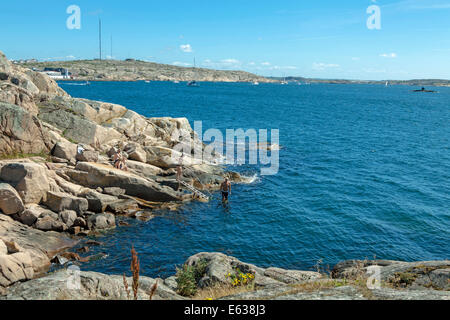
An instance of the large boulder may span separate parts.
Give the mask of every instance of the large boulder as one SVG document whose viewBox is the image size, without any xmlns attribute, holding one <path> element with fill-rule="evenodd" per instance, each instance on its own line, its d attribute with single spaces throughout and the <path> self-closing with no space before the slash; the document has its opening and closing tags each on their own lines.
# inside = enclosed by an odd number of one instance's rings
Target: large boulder
<svg viewBox="0 0 450 320">
<path fill-rule="evenodd" d="M 84 99 L 77 99 L 87 104 L 95 113 L 89 112 L 90 113 L 85 112 L 85 116 L 99 124 L 110 122 L 112 119 L 121 117 L 127 112 L 126 108 L 120 105 Z"/>
<path fill-rule="evenodd" d="M 9 183 L 17 190 L 25 204 L 33 203 L 37 204 L 46 199 L 46 195 L 50 188 L 49 179 L 48 181 L 46 170 L 42 165 L 35 163 L 11 163 L 2 167 L 0 174 L 0 179 Z"/>
<path fill-rule="evenodd" d="M 4 54 L 4 53 L 0 51 L 0 72 L 6 73 L 10 73 L 12 70 L 12 66 L 10 62 Z"/>
<path fill-rule="evenodd" d="M 38 112 L 38 108 L 34 101 L 34 96 L 31 92 L 24 88 L 20 86 L 21 81 L 18 79 L 13 77 L 10 82 L 0 82 L 0 101 L 11 104 L 16 105 L 20 107 L 31 114 L 31 115 L 36 116 Z M 24 82 L 26 88 L 28 84 L 33 84 L 28 81 Z M 17 83 L 17 85 L 12 83 L 13 81 Z"/>
<path fill-rule="evenodd" d="M 88 228 L 91 230 L 98 230 L 115 228 L 116 227 L 115 218 L 113 214 L 107 213 L 103 213 L 105 214 L 98 214 L 90 216 L 87 221 Z"/>
<path fill-rule="evenodd" d="M 78 217 L 76 212 L 71 210 L 66 210 L 59 213 L 59 219 L 66 225 L 70 228 L 71 227 L 74 225 L 77 218 Z"/>
<path fill-rule="evenodd" d="M 46 75 L 41 73 L 26 69 L 24 73 L 33 83 L 39 90 L 40 94 L 44 94 L 48 96 L 68 96 L 68 94 L 61 88 L 59 86 L 55 81 Z"/>
<path fill-rule="evenodd" d="M 142 163 L 146 163 L 147 161 L 147 157 L 146 152 L 140 144 L 132 142 L 133 143 L 130 143 L 125 146 L 123 151 L 127 153 L 128 155 L 128 159 L 137 161 Z"/>
<path fill-rule="evenodd" d="M 13 154 L 17 153 L 36 154 L 43 152 L 48 152 L 50 148 L 50 143 L 48 135 L 42 126 L 39 120 L 24 109 L 16 105 L 0 102 L 0 154 Z"/>
<path fill-rule="evenodd" d="M 34 275 L 34 271 L 31 257 L 28 252 L 20 252 L 9 255 L 0 255 L 0 286 L 7 287 L 14 283 L 21 281 L 28 280 L 32 279 Z"/>
<path fill-rule="evenodd" d="M 125 195 L 126 190 L 120 188 L 114 187 L 108 187 L 104 188 L 104 193 L 108 195 L 110 195 L 115 197 L 119 197 L 120 196 Z"/>
<path fill-rule="evenodd" d="M 119 201 L 119 199 L 113 196 L 105 194 L 103 194 L 93 190 L 89 191 L 83 195 L 87 200 L 89 205 L 89 211 L 97 213 L 103 213 L 109 205 L 113 204 Z"/>
<path fill-rule="evenodd" d="M 53 211 L 60 212 L 66 210 L 72 210 L 80 214 L 86 212 L 89 206 L 87 199 L 81 198 L 64 193 L 58 192 L 47 192 L 47 200 L 43 203 Z"/>
<path fill-rule="evenodd" d="M 69 138 L 73 141 L 89 145 L 96 148 L 100 148 L 104 144 L 112 140 L 122 138 L 121 134 L 112 128 L 105 127 L 85 118 L 63 104 L 51 102 L 40 105 L 38 117 L 43 121 L 48 123 L 63 131 L 64 137 Z"/>
<path fill-rule="evenodd" d="M 53 212 L 38 205 L 34 204 L 30 204 L 25 206 L 25 210 L 22 212 L 18 214 L 18 220 L 24 224 L 28 226 L 33 226 L 38 219 L 42 216 L 52 215 L 54 213 Z"/>
<path fill-rule="evenodd" d="M 96 151 L 90 151 L 86 150 L 81 153 L 78 153 L 76 156 L 76 160 L 82 162 L 98 162 L 99 157 L 99 153 Z"/>
<path fill-rule="evenodd" d="M 148 178 L 152 178 L 156 176 L 164 174 L 164 170 L 160 168 L 153 165 L 148 164 L 136 161 L 128 160 L 126 162 L 127 168 L 136 173 L 137 175 L 142 176 Z"/>
<path fill-rule="evenodd" d="M 42 218 L 39 218 L 35 224 L 35 228 L 42 231 L 51 231 L 62 232 L 67 230 L 69 228 L 62 221 L 54 219 L 54 218 L 50 216 L 46 216 Z"/>
<path fill-rule="evenodd" d="M 116 169 L 110 166 L 99 164 L 82 162 L 77 164 L 75 170 L 69 170 L 66 172 L 68 176 L 79 184 L 93 189 L 111 187 L 117 187 L 126 190 L 126 195 L 137 197 L 149 201 L 157 201 L 162 202 L 179 201 L 180 199 L 175 191 L 168 187 L 163 187 L 151 180 L 143 178 L 133 174 Z"/>
<path fill-rule="evenodd" d="M 72 160 L 76 158 L 77 154 L 77 145 L 66 140 L 62 140 L 62 141 L 57 142 L 52 151 L 52 155 L 59 158 L 68 160 Z"/>
<path fill-rule="evenodd" d="M 149 146 L 145 147 L 147 163 L 165 169 L 174 168 L 179 164 L 177 159 L 181 157 L 181 153 L 178 153 L 171 149 L 165 147 L 155 146 Z"/>
<path fill-rule="evenodd" d="M 286 287 L 295 284 L 319 279 L 323 276 L 317 272 L 294 270 L 287 270 L 276 268 L 272 268 L 264 269 L 251 264 L 245 263 L 233 257 L 228 256 L 221 253 L 199 253 L 189 258 L 184 264 L 188 266 L 196 266 L 201 262 L 206 263 L 205 273 L 197 285 L 202 288 L 214 286 L 217 284 L 230 284 L 229 274 L 235 274 L 239 271 L 245 274 L 250 273 L 254 275 L 254 282 L 255 286 L 260 288 L 271 287 Z"/>
<path fill-rule="evenodd" d="M 24 211 L 24 206 L 22 200 L 17 192 L 10 184 L 0 183 L 0 210 L 5 214 L 10 215 L 18 213 Z"/>
</svg>

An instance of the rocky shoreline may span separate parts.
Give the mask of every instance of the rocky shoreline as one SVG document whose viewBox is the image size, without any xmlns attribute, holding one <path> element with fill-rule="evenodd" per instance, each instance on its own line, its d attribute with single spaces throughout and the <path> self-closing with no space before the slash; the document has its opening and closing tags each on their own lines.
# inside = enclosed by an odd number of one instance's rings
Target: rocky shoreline
<svg viewBox="0 0 450 320">
<path fill-rule="evenodd" d="M 67 268 L 51 273 L 47 273 L 53 263 L 66 265 L 72 261 L 86 262 L 89 258 L 67 251 L 86 238 L 116 227 L 116 217 L 121 215 L 145 220 L 156 210 L 175 210 L 184 203 L 198 200 L 192 193 L 178 190 L 175 168 L 177 164 L 171 158 L 175 145 L 182 143 L 202 145 L 186 118 L 146 118 L 119 105 L 71 97 L 52 80 L 43 74 L 11 64 L 0 51 L 0 293 L 1 299 L 125 299 L 127 290 L 122 275 L 113 276 L 90 272 L 80 272 L 80 287 L 73 291 L 67 285 Z M 317 272 L 259 268 L 219 253 L 202 253 L 188 259 L 185 269 L 203 267 L 189 285 L 193 291 L 211 290 L 216 299 L 369 299 L 448 299 L 450 261 L 411 263 L 386 261 L 364 262 L 346 262 L 335 267 L 330 275 Z M 187 154 L 183 161 L 189 168 L 182 180 L 203 191 L 216 190 L 225 176 L 236 183 L 245 183 L 245 178 L 216 165 L 200 163 Z M 153 279 L 140 276 L 138 297 L 145 299 L 149 298 L 149 290 L 158 282 L 154 299 L 193 299 L 179 294 L 185 274 L 181 273 L 167 279 Z M 381 265 L 382 281 L 389 286 L 371 295 L 359 284 L 369 264 Z M 119 145 L 127 156 L 128 171 L 115 169 L 112 158 Z M 251 287 L 233 286 L 229 277 L 239 280 L 240 273 L 252 278 Z M 219 284 L 225 292 L 214 292 Z M 77 151 L 80 144 L 85 149 L 81 154 Z"/>
</svg>

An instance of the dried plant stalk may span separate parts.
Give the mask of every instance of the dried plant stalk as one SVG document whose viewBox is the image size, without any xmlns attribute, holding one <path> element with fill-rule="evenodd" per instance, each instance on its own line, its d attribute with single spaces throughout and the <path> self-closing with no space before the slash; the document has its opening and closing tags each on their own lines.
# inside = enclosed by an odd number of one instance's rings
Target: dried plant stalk
<svg viewBox="0 0 450 320">
<path fill-rule="evenodd" d="M 132 287 L 134 295 L 134 299 L 137 300 L 138 291 L 139 285 L 139 277 L 140 267 L 138 257 L 138 255 L 133 246 L 131 250 L 132 257 L 131 266 L 130 266 L 133 276 L 133 280 Z"/>
<path fill-rule="evenodd" d="M 158 284 L 156 281 L 155 284 L 153 284 L 150 290 L 149 295 L 149 300 L 153 300 L 152 299 L 157 289 L 158 285 Z"/>
<path fill-rule="evenodd" d="M 130 300 L 130 293 L 127 280 L 126 281 L 126 276 L 124 272 L 123 277 L 123 281 L 124 285 L 127 295 L 128 300 Z"/>
</svg>

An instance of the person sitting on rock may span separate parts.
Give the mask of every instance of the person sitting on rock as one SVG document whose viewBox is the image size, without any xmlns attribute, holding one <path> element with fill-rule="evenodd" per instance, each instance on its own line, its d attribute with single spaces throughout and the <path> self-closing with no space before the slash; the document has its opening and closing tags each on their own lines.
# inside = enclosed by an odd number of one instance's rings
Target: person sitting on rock
<svg viewBox="0 0 450 320">
<path fill-rule="evenodd" d="M 125 157 L 122 152 L 121 149 L 118 149 L 118 150 L 114 156 L 113 159 L 114 163 L 114 167 L 121 170 L 128 171 L 128 169 L 125 162 Z"/>
</svg>

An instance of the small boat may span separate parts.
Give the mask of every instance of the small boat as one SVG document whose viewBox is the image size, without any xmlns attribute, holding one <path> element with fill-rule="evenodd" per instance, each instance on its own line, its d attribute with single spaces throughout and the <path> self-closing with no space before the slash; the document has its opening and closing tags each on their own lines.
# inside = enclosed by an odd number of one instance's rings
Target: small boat
<svg viewBox="0 0 450 320">
<path fill-rule="evenodd" d="M 252 84 L 256 86 L 260 85 L 259 84 L 259 82 L 258 81 L 254 81 Z"/>
<path fill-rule="evenodd" d="M 431 93 L 435 93 L 438 91 L 431 90 L 427 90 L 423 87 L 419 90 L 413 90 L 413 92 L 420 92 Z"/>
<path fill-rule="evenodd" d="M 86 81 L 85 85 L 90 85 L 90 82 L 88 81 Z"/>
<path fill-rule="evenodd" d="M 148 80 L 146 80 L 145 83 L 150 83 L 150 81 Z"/>
<path fill-rule="evenodd" d="M 197 87 L 199 86 L 196 80 L 192 80 L 188 82 L 187 85 L 188 86 L 193 87 Z M 196 61 L 194 56 L 194 71 L 195 73 L 196 65 Z"/>
<path fill-rule="evenodd" d="M 188 85 L 186 86 L 197 87 L 199 86 L 197 82 L 194 80 L 190 81 L 186 84 Z"/>
<path fill-rule="evenodd" d="M 173 83 L 177 84 L 181 82 L 177 80 L 175 80 L 174 79 Z"/>
<path fill-rule="evenodd" d="M 387 87 L 389 86 L 389 82 L 387 81 L 385 84 L 386 88 Z"/>
</svg>

